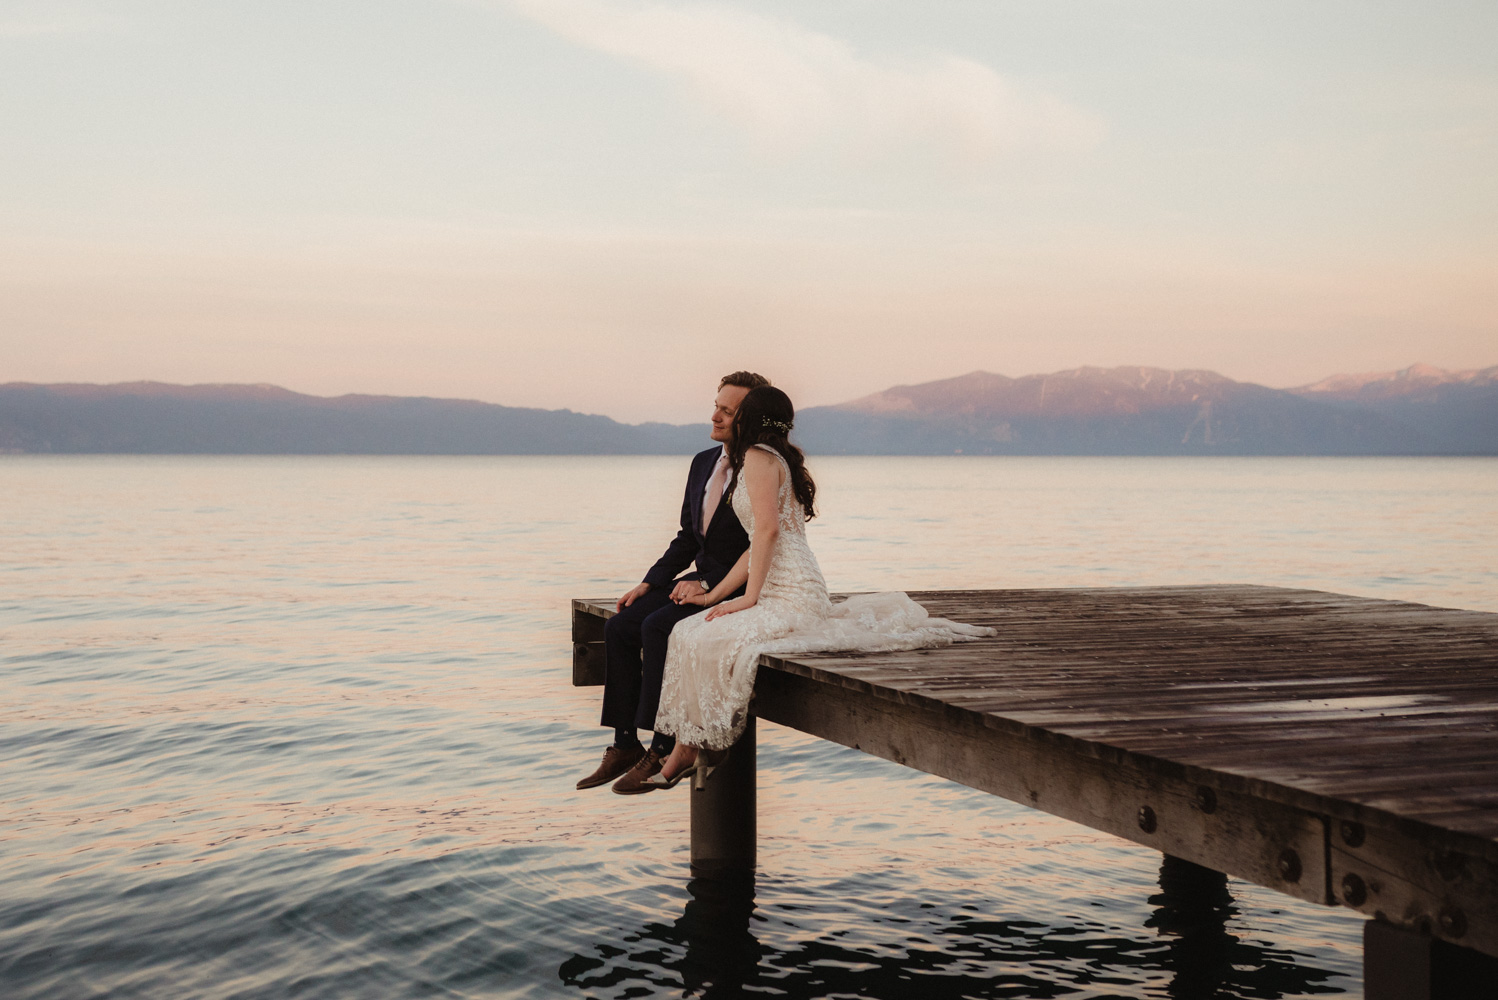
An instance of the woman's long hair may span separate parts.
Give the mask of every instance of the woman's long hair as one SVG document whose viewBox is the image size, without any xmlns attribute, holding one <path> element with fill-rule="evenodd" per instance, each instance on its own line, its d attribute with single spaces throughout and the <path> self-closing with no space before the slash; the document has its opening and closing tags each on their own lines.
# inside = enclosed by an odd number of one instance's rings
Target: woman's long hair
<svg viewBox="0 0 1498 1000">
<path fill-rule="evenodd" d="M 732 423 L 732 437 L 728 453 L 734 475 L 733 484 L 728 491 L 730 496 L 741 480 L 745 454 L 756 444 L 768 445 L 782 455 L 788 462 L 793 492 L 808 521 L 815 516 L 814 502 L 816 486 L 805 465 L 805 455 L 787 438 L 794 423 L 794 408 L 788 396 L 780 389 L 767 385 L 752 389 L 739 405 Z"/>
</svg>

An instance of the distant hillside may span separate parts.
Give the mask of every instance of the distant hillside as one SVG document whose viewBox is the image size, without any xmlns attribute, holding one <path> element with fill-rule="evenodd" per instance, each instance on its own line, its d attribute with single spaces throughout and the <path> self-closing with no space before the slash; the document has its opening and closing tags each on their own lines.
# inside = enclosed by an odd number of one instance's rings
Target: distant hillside
<svg viewBox="0 0 1498 1000">
<path fill-rule="evenodd" d="M 1291 390 L 1272 389 L 1205 371 L 1171 371 L 1149 368 L 1088 368 L 1017 378 L 983 372 L 885 391 L 836 406 L 807 408 L 798 415 L 795 438 L 811 454 L 1318 455 L 1498 455 L 1498 368 L 1453 373 L 1418 365 L 1398 372 L 1334 377 Z M 320 398 L 266 385 L 172 385 L 144 382 L 115 385 L 0 385 L 0 451 L 73 453 L 368 454 L 688 454 L 709 445 L 707 425 L 623 424 L 601 416 L 446 399 L 355 395 Z"/>
<path fill-rule="evenodd" d="M 1333 394 L 1363 391 L 1338 381 L 1335 389 L 1278 390 L 1233 380 L 1212 372 L 1132 368 L 1087 368 L 1016 378 L 982 372 L 911 386 L 900 386 L 837 406 L 807 409 L 799 419 L 801 442 L 812 452 L 876 454 L 1032 454 L 1249 455 L 1498 454 L 1498 425 L 1488 415 L 1498 404 L 1498 384 L 1457 380 L 1423 394 L 1396 396 L 1393 401 Z"/>
<path fill-rule="evenodd" d="M 1498 386 L 1498 366 L 1462 371 L 1450 371 L 1423 364 L 1416 364 L 1396 371 L 1331 376 L 1316 383 L 1288 390 L 1304 397 L 1363 403 L 1416 399 L 1430 401 L 1455 393 L 1483 392 Z"/>
<path fill-rule="evenodd" d="M 677 454 L 694 452 L 709 445 L 707 425 L 621 424 L 606 417 L 572 412 L 510 407 L 465 400 L 358 395 L 327 398 L 301 394 L 270 385 L 174 385 L 140 382 L 114 385 L 0 385 L 0 451 L 66 453 L 277 454 Z"/>
<path fill-rule="evenodd" d="M 1307 399 L 1334 405 L 1346 411 L 1359 410 L 1378 414 L 1394 424 L 1418 430 L 1427 439 L 1438 443 L 1439 450 L 1459 454 L 1498 454 L 1498 366 L 1477 370 L 1449 371 L 1418 364 L 1394 372 L 1336 376 L 1291 391 Z"/>
</svg>

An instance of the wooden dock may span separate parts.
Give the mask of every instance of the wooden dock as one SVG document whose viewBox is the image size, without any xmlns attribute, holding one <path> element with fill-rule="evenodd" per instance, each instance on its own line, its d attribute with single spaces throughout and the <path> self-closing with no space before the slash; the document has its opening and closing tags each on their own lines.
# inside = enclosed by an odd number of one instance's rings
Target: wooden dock
<svg viewBox="0 0 1498 1000">
<path fill-rule="evenodd" d="M 1247 586 L 912 592 L 932 614 L 998 629 L 994 638 L 936 649 L 863 655 L 827 654 L 762 658 L 753 711 L 759 717 L 992 793 L 1314 903 L 1348 906 L 1369 916 L 1366 955 L 1368 998 L 1439 996 L 1439 967 L 1455 962 L 1488 969 L 1498 952 L 1498 615 L 1302 590 Z M 732 796 L 749 799 L 747 816 L 725 791 L 693 800 L 694 863 L 753 863 L 753 753 L 751 728 Z M 602 683 L 602 622 L 613 613 L 613 601 L 573 601 L 574 685 Z"/>
</svg>

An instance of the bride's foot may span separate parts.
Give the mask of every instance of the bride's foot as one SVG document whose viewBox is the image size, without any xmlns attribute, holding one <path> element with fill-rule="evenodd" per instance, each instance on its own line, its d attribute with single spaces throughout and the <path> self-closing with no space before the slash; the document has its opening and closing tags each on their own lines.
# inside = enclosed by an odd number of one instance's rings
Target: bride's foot
<svg viewBox="0 0 1498 1000">
<path fill-rule="evenodd" d="M 678 743 L 671 753 L 662 764 L 660 775 L 662 779 L 669 781 L 685 769 L 693 765 L 697 758 L 698 752 L 697 748 Z"/>
</svg>

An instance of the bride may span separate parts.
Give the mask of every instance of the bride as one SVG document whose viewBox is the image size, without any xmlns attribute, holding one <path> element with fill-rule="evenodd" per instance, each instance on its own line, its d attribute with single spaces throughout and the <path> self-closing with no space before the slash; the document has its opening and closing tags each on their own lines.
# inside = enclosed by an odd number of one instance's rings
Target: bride
<svg viewBox="0 0 1498 1000">
<path fill-rule="evenodd" d="M 669 788 L 696 770 L 698 750 L 727 750 L 744 731 L 760 655 L 818 651 L 911 649 L 993 634 L 993 630 L 934 618 L 903 593 L 864 594 L 835 605 L 830 600 L 820 567 L 807 542 L 805 522 L 814 516 L 815 484 L 805 465 L 804 454 L 787 439 L 794 423 L 794 407 L 784 392 L 769 385 L 751 389 L 735 413 L 728 453 L 732 476 L 728 499 L 750 538 L 750 546 L 725 578 L 709 592 L 685 600 L 709 606 L 709 612 L 681 621 L 671 633 L 655 729 L 677 736 L 677 743 L 651 787 Z M 724 600 L 743 587 L 743 596 Z"/>
</svg>

